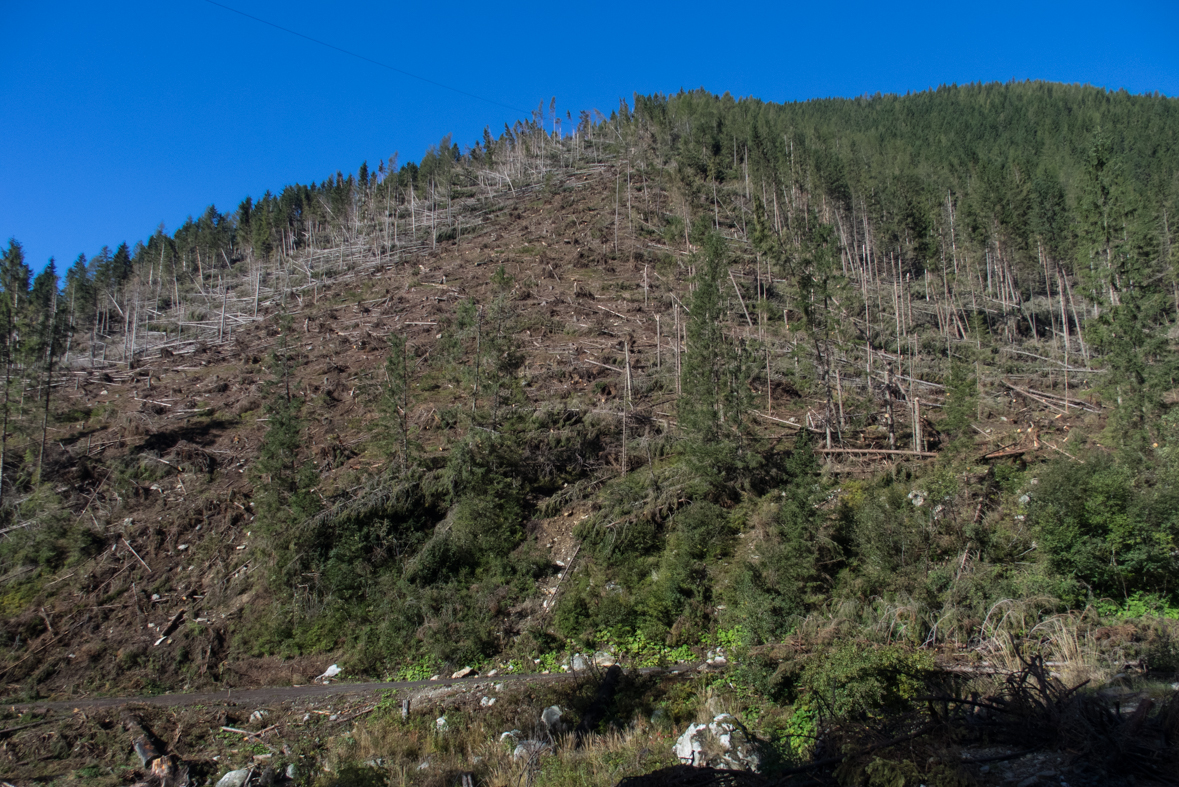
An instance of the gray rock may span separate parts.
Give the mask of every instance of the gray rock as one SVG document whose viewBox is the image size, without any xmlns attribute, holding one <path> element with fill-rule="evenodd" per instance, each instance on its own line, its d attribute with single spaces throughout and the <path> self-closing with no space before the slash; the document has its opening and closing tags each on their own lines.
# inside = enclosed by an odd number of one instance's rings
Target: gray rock
<svg viewBox="0 0 1179 787">
<path fill-rule="evenodd" d="M 696 767 L 709 767 L 719 769 L 758 772 L 761 758 L 754 741 L 736 719 L 728 714 L 719 714 L 709 724 L 691 724 L 675 743 L 673 751 L 682 763 Z"/>
<path fill-rule="evenodd" d="M 572 669 L 575 671 L 583 671 L 589 668 L 589 662 L 581 653 L 575 654 L 572 660 Z"/>
<path fill-rule="evenodd" d="M 297 766 L 293 763 L 287 765 L 285 772 L 286 778 L 293 781 L 297 779 L 299 775 L 299 771 Z"/>
<path fill-rule="evenodd" d="M 477 674 L 475 670 L 471 667 L 467 666 L 459 670 L 452 674 L 452 679 L 460 679 L 472 676 Z"/>
<path fill-rule="evenodd" d="M 227 773 L 216 783 L 216 787 L 243 787 L 250 775 L 250 769 L 238 769 Z"/>
<path fill-rule="evenodd" d="M 447 720 L 445 716 L 441 716 L 436 719 L 436 727 L 439 732 L 443 732 L 448 730 L 448 724 Z"/>
<path fill-rule="evenodd" d="M 508 741 L 513 744 L 517 743 L 522 735 L 521 731 L 517 729 L 512 729 L 514 730 L 502 732 L 499 738 L 500 742 Z"/>
<path fill-rule="evenodd" d="M 617 663 L 617 659 L 613 653 L 604 650 L 593 653 L 592 661 L 595 666 L 602 667 L 610 667 Z"/>
<path fill-rule="evenodd" d="M 548 745 L 540 741 L 532 740 L 526 740 L 519 743 L 515 748 L 513 752 L 513 759 L 518 761 L 530 758 L 548 748 Z"/>
<path fill-rule="evenodd" d="M 562 712 L 559 706 L 554 705 L 547 708 L 541 713 L 541 721 L 550 734 L 558 734 L 564 731 L 564 725 L 561 720 Z"/>
</svg>

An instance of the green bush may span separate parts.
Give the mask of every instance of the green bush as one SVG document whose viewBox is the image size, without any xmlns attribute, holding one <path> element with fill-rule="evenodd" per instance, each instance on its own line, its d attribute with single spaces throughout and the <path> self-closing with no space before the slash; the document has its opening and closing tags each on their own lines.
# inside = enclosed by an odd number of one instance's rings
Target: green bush
<svg viewBox="0 0 1179 787">
<path fill-rule="evenodd" d="M 1041 551 L 1050 568 L 1058 574 L 1075 577 L 1093 596 L 1129 598 L 1138 591 L 1174 599 L 1179 568 L 1179 487 L 1156 475 L 1151 464 L 1093 456 L 1084 464 L 1060 461 L 1052 465 L 1041 476 L 1029 508 Z M 1072 603 L 1081 604 L 1084 598 L 1072 598 Z"/>
<path fill-rule="evenodd" d="M 846 642 L 827 652 L 813 655 L 802 671 L 800 682 L 802 703 L 816 710 L 829 721 L 862 718 L 874 718 L 906 710 L 920 693 L 935 665 L 931 655 L 894 646 L 873 646 L 866 643 Z"/>
</svg>

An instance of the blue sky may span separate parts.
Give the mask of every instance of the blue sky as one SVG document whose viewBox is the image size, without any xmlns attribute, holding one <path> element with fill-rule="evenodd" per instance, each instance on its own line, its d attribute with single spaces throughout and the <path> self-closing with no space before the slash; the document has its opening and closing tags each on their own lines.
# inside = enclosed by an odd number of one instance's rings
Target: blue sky
<svg viewBox="0 0 1179 787">
<path fill-rule="evenodd" d="M 1179 96 L 1179 2 L 1159 2 L 820 3 L 462 2 L 451 4 L 226 0 L 223 4 L 422 77 L 490 100 L 480 100 L 358 60 L 199 0 L 34 3 L 0 0 L 0 241 L 18 238 L 35 270 L 53 255 L 61 273 L 79 253 L 146 238 L 161 221 L 169 231 L 210 204 L 230 210 L 244 197 L 356 168 L 400 152 L 402 161 L 416 158 L 448 132 L 463 146 L 556 96 L 559 113 L 596 108 L 608 114 L 623 96 L 697 88 L 776 101 L 920 90 L 948 83 L 1041 79 Z"/>
</svg>

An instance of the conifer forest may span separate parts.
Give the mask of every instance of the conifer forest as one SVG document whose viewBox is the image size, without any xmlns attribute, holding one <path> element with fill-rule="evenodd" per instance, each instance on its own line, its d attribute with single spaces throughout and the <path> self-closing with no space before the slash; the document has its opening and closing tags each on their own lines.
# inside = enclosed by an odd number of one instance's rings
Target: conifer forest
<svg viewBox="0 0 1179 787">
<path fill-rule="evenodd" d="M 776 104 L 698 91 L 633 97 L 606 115 L 542 102 L 530 117 L 465 144 L 446 135 L 416 161 L 382 160 L 196 213 L 180 226 L 34 271 L 17 238 L 6 240 L 0 268 L 0 775 L 15 784 L 216 784 L 225 772 L 250 769 L 239 784 L 648 785 L 1176 784 L 1179 767 L 1179 355 L 1179 101 L 1040 81 L 947 86 L 919 93 Z M 318 675 L 321 682 L 404 682 L 348 697 L 297 693 Z M 691 747 L 713 724 L 733 734 Z M 212 701 L 266 689 L 264 700 Z"/>
</svg>

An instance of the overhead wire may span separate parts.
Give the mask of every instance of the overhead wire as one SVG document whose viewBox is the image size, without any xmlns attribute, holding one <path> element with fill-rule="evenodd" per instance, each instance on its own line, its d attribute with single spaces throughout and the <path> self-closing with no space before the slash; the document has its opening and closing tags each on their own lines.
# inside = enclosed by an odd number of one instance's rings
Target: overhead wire
<svg viewBox="0 0 1179 787">
<path fill-rule="evenodd" d="M 325 47 L 410 78 L 471 98 L 527 115 L 528 111 L 439 82 L 395 67 L 388 64 L 285 27 L 213 0 L 203 0 L 207 3 L 233 13 Z"/>
</svg>

